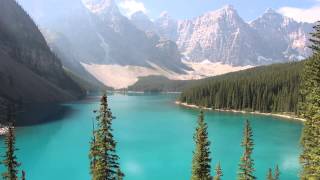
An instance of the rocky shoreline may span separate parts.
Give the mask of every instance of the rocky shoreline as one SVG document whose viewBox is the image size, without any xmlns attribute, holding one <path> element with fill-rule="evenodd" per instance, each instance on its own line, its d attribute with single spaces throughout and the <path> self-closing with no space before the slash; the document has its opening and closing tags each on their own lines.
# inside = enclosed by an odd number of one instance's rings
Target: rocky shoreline
<svg viewBox="0 0 320 180">
<path fill-rule="evenodd" d="M 254 114 L 261 115 L 272 116 L 287 119 L 295 120 L 303 122 L 307 121 L 305 119 L 290 115 L 284 114 L 267 113 L 255 112 L 244 111 L 234 110 L 218 109 L 214 109 L 210 108 L 202 107 L 192 104 L 183 103 L 179 101 L 176 101 L 175 104 L 185 107 L 197 109 L 211 110 L 211 111 L 226 112 L 238 113 L 249 114 Z"/>
</svg>

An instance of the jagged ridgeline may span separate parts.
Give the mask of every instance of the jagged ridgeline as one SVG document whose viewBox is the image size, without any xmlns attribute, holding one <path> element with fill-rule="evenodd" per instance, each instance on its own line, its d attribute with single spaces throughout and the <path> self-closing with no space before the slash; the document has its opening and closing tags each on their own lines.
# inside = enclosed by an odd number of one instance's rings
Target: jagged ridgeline
<svg viewBox="0 0 320 180">
<path fill-rule="evenodd" d="M 186 90 L 181 94 L 180 101 L 187 103 L 215 109 L 229 109 L 253 111 L 268 112 L 293 112 L 297 113 L 299 97 L 300 75 L 304 65 L 304 61 L 300 62 L 295 62 L 283 64 L 277 64 L 268 66 L 264 66 L 251 69 L 210 78 L 195 86 Z"/>
</svg>

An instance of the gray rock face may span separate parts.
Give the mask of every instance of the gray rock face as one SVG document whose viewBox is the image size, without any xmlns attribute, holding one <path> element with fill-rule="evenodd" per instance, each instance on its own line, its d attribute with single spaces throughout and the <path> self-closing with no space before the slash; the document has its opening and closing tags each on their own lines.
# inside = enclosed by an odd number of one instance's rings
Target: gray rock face
<svg viewBox="0 0 320 180">
<path fill-rule="evenodd" d="M 35 102 L 61 101 L 75 99 L 83 94 L 82 89 L 66 75 L 59 60 L 49 49 L 44 38 L 33 21 L 15 1 L 9 0 L 2 0 L 0 3 L 0 81 L 0 96 L 12 101 Z"/>
<path fill-rule="evenodd" d="M 267 10 L 262 16 L 250 23 L 245 22 L 238 14 L 232 6 L 228 5 L 218 10 L 207 13 L 191 20 L 175 21 L 171 19 L 166 15 L 153 23 L 147 27 L 153 27 L 154 31 L 162 37 L 176 41 L 180 51 L 184 54 L 187 60 L 192 61 L 199 61 L 208 60 L 212 62 L 220 62 L 233 65 L 261 65 L 279 62 L 283 62 L 299 60 L 307 58 L 311 51 L 307 48 L 308 44 L 309 34 L 312 30 L 312 24 L 304 23 L 299 23 L 289 18 L 285 17 L 271 9 Z M 137 26 L 146 31 L 145 26 Z M 146 16 L 143 21 L 146 22 Z"/>
<path fill-rule="evenodd" d="M 227 6 L 220 10 L 208 13 L 193 20 L 183 21 L 179 24 L 178 32 L 179 36 L 177 43 L 181 51 L 192 61 L 199 61 L 208 60 L 214 62 L 221 62 L 233 65 L 248 65 L 257 64 L 256 54 L 257 50 L 261 48 L 261 42 L 256 32 L 246 23 L 241 19 L 233 7 Z"/>
<path fill-rule="evenodd" d="M 306 57 L 310 54 L 310 50 L 308 47 L 308 40 L 310 37 L 309 33 L 312 32 L 312 24 L 306 23 L 299 23 L 289 18 L 285 17 L 271 9 L 268 9 L 262 16 L 250 23 L 250 25 L 253 29 L 257 31 L 259 35 L 267 47 L 265 49 L 270 56 L 265 56 L 275 60 L 284 59 L 292 61 L 302 59 Z"/>
<path fill-rule="evenodd" d="M 310 53 L 307 47 L 308 38 L 308 34 L 312 29 L 312 25 L 305 23 L 298 23 L 291 19 L 285 17 L 272 10 L 269 10 L 256 20 L 249 24 L 245 22 L 240 18 L 235 9 L 230 6 L 227 6 L 219 10 L 209 13 L 190 21 L 184 21 L 179 24 L 178 32 L 179 36 L 177 43 L 181 51 L 192 61 L 201 61 L 207 59 L 213 62 L 221 62 L 234 65 L 259 65 L 299 60 L 306 58 Z"/>
<path fill-rule="evenodd" d="M 158 32 L 160 36 L 173 41 L 176 41 L 178 37 L 178 33 L 177 31 L 178 25 L 178 21 L 174 19 L 166 12 L 162 13 L 164 14 L 161 14 L 160 18 L 156 19 L 154 23 L 157 31 Z"/>
<path fill-rule="evenodd" d="M 130 19 L 131 21 L 137 28 L 146 32 L 157 32 L 158 34 L 157 29 L 155 25 L 154 22 L 151 21 L 147 15 L 140 11 L 133 14 Z"/>
</svg>

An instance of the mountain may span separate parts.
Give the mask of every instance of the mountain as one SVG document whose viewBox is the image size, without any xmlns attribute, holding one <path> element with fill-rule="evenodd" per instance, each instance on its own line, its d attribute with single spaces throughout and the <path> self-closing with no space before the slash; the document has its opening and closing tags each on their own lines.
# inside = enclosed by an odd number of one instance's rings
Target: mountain
<svg viewBox="0 0 320 180">
<path fill-rule="evenodd" d="M 71 71 L 87 80 L 94 78 L 104 84 L 117 88 L 125 88 L 137 82 L 139 78 L 151 75 L 159 75 L 178 80 L 195 79 L 208 77 L 261 65 L 300 60 L 310 55 L 307 46 L 308 32 L 311 32 L 312 24 L 298 23 L 271 10 L 266 11 L 262 16 L 250 23 L 244 21 L 233 7 L 229 5 L 190 20 L 174 20 L 168 13 L 164 13 L 156 20 L 151 20 L 141 12 L 134 13 L 130 19 L 122 15 L 114 0 L 47 0 L 44 4 L 43 0 L 19 0 L 35 20 L 40 27 L 56 34 L 62 34 L 63 44 L 60 37 L 48 43 L 52 49 L 62 60 L 63 65 Z M 77 64 L 72 68 L 70 64 Z M 273 26 L 268 26 L 274 22 Z"/>
<path fill-rule="evenodd" d="M 242 20 L 236 11 L 232 6 L 227 6 L 219 10 L 207 13 L 193 20 L 184 21 L 180 23 L 178 31 L 179 36 L 177 43 L 180 49 L 190 61 L 202 61 L 207 59 L 212 62 L 221 62 L 227 64 L 244 66 L 245 65 L 255 65 L 259 64 L 257 56 L 263 56 L 259 52 L 263 45 L 258 35 L 247 23 Z"/>
<path fill-rule="evenodd" d="M 113 0 L 97 0 L 93 1 L 87 0 L 82 2 L 81 0 L 71 0 L 66 3 L 62 0 L 49 0 L 44 4 L 37 5 L 37 12 L 29 6 L 29 12 L 35 16 L 42 15 L 38 21 L 41 27 L 54 32 L 62 33 L 68 40 L 74 48 L 76 53 L 81 57 L 78 61 L 82 63 L 91 64 L 99 64 L 104 65 L 115 64 L 124 66 L 128 65 L 135 66 L 152 67 L 151 63 L 171 71 L 182 73 L 188 68 L 181 62 L 180 54 L 176 47 L 169 42 L 165 43 L 161 38 L 156 35 L 150 35 L 140 30 L 127 18 L 121 14 L 116 4 Z M 59 2 L 64 5 L 65 12 L 61 13 L 61 8 L 58 13 L 52 12 L 52 14 L 41 13 L 52 4 Z M 44 19 L 49 19 L 53 21 L 44 23 Z M 26 1 L 22 1 L 25 6 L 28 7 Z M 32 0 L 30 1 L 35 3 L 39 0 Z M 70 7 L 73 11 L 68 13 Z"/>
<path fill-rule="evenodd" d="M 139 29 L 146 32 L 155 32 L 160 33 L 157 30 L 156 26 L 149 18 L 144 12 L 140 11 L 137 12 L 131 15 L 130 19 L 133 24 Z"/>
<path fill-rule="evenodd" d="M 37 17 L 37 22 L 41 28 L 57 34 L 62 34 L 65 41 L 55 42 L 55 38 L 49 45 L 59 44 L 60 49 L 52 47 L 52 49 L 56 54 L 61 55 L 61 49 L 68 47 L 72 47 L 72 53 L 76 56 L 75 60 L 88 72 L 98 80 L 106 85 L 118 88 L 122 88 L 127 85 L 136 82 L 137 78 L 146 74 L 186 74 L 186 70 L 192 70 L 188 66 L 181 62 L 181 55 L 175 42 L 159 37 L 157 34 L 143 31 L 138 28 L 126 17 L 121 14 L 116 4 L 113 0 L 68 0 L 67 2 L 63 0 L 47 0 L 46 3 L 38 3 L 39 0 L 19 0 L 25 8 L 26 7 L 33 17 Z M 57 12 L 52 11 L 50 7 L 57 7 L 57 4 L 64 4 L 63 8 L 58 8 Z M 63 66 L 69 67 L 66 63 L 71 61 L 62 58 Z M 35 2 L 37 5 L 35 10 L 35 6 L 29 6 Z M 83 79 L 87 78 L 82 76 Z M 50 13 L 45 12 L 50 11 Z"/>
<path fill-rule="evenodd" d="M 26 7 L 32 16 L 36 17 L 37 22 L 41 28 L 58 34 L 62 34 L 64 39 L 69 43 L 59 43 L 54 39 L 50 44 L 59 44 L 59 48 L 52 48 L 55 53 L 59 55 L 63 49 L 68 49 L 72 46 L 72 53 L 78 58 L 73 58 L 88 72 L 98 80 L 107 85 L 117 88 L 121 88 L 129 83 L 136 81 L 138 77 L 148 74 L 161 74 L 170 73 L 185 74 L 187 70 L 192 70 L 188 66 L 181 62 L 181 55 L 175 42 L 169 40 L 164 38 L 160 38 L 157 34 L 143 31 L 138 28 L 126 17 L 121 14 L 116 4 L 113 0 L 68 0 L 68 2 L 61 0 L 49 0 L 44 3 L 38 3 L 40 0 L 19 0 L 25 8 Z M 64 8 L 59 8 L 57 12 L 50 10 L 51 7 L 56 7 L 59 3 L 64 5 Z M 64 66 L 68 67 L 67 60 L 62 60 Z M 87 76 L 84 71 L 81 76 Z M 37 4 L 37 6 L 32 6 L 29 4 Z"/>
<path fill-rule="evenodd" d="M 306 23 L 299 23 L 278 13 L 272 9 L 268 9 L 262 16 L 249 23 L 245 22 L 239 15 L 232 5 L 228 5 L 215 11 L 209 12 L 203 15 L 190 20 L 175 21 L 171 19 L 168 14 L 154 21 L 154 24 L 146 27 L 152 27 L 157 34 L 164 38 L 170 39 L 176 42 L 180 51 L 184 55 L 187 61 L 196 62 L 200 62 L 207 60 L 237 66 L 251 65 L 255 66 L 260 65 L 300 60 L 309 56 L 310 52 L 308 48 L 308 44 L 309 33 L 312 32 L 312 24 Z M 136 26 L 142 29 L 147 30 L 142 26 Z M 147 21 L 145 16 L 144 21 Z"/>
<path fill-rule="evenodd" d="M 39 29 L 27 13 L 13 0 L 1 0 L 0 3 L 0 81 L 0 99 L 4 99 L 15 102 L 47 102 L 73 100 L 84 95 L 84 94 L 79 85 L 72 80 L 65 72 L 59 59 L 52 53 Z"/>
<path fill-rule="evenodd" d="M 74 49 L 74 48 L 68 40 L 63 34 L 55 32 L 53 32 L 47 29 L 41 29 L 41 31 L 45 38 L 50 48 L 57 56 L 62 62 L 62 63 L 64 67 L 69 73 L 70 77 L 72 77 L 77 83 L 82 85 L 87 91 L 97 91 L 97 90 L 106 88 L 105 85 L 104 85 L 88 72 L 86 70 L 81 64 L 78 60 L 80 58 Z"/>
<path fill-rule="evenodd" d="M 172 18 L 167 12 L 163 12 L 160 16 L 160 18 L 156 19 L 154 23 L 157 31 L 161 37 L 172 40 L 172 41 L 176 41 L 178 37 L 178 33 L 177 31 L 178 25 L 178 21 Z"/>
<path fill-rule="evenodd" d="M 175 19 L 171 18 L 169 14 L 167 12 L 163 12 L 159 18 L 154 21 L 151 21 L 147 15 L 143 12 L 139 11 L 131 15 L 130 19 L 133 24 L 139 29 L 146 32 L 153 32 L 157 34 L 161 37 L 168 40 L 176 41 L 178 36 L 177 31 L 177 27 L 178 23 Z"/>
<path fill-rule="evenodd" d="M 291 61 L 304 59 L 309 56 L 311 52 L 309 48 L 308 49 L 309 34 L 312 30 L 312 24 L 306 23 L 299 23 L 289 18 L 283 16 L 272 9 L 268 9 L 262 16 L 255 20 L 250 23 L 250 25 L 259 35 L 267 47 L 264 48 L 268 56 L 264 56 L 270 59 L 276 60 L 285 59 Z"/>
</svg>

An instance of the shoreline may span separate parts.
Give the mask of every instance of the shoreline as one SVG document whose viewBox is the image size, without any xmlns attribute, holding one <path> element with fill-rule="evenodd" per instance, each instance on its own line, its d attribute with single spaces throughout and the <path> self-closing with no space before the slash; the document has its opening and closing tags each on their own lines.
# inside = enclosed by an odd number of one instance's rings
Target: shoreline
<svg viewBox="0 0 320 180">
<path fill-rule="evenodd" d="M 176 104 L 180 106 L 187 107 L 187 108 L 200 109 L 200 108 L 205 110 L 221 112 L 241 113 L 244 114 L 253 114 L 257 115 L 272 116 L 277 117 L 285 119 L 295 120 L 298 121 L 303 122 L 307 121 L 305 119 L 294 116 L 283 114 L 268 113 L 254 112 L 245 111 L 237 110 L 233 110 L 219 109 L 215 109 L 203 107 L 200 107 L 196 105 L 192 104 L 183 103 L 179 101 L 175 101 L 175 105 Z"/>
<path fill-rule="evenodd" d="M 175 91 L 162 91 L 156 92 L 140 91 L 126 91 L 116 90 L 112 90 L 114 91 L 110 91 L 110 92 L 122 94 L 130 93 L 135 94 L 147 94 L 151 93 L 162 94 L 181 94 L 181 92 Z"/>
</svg>

